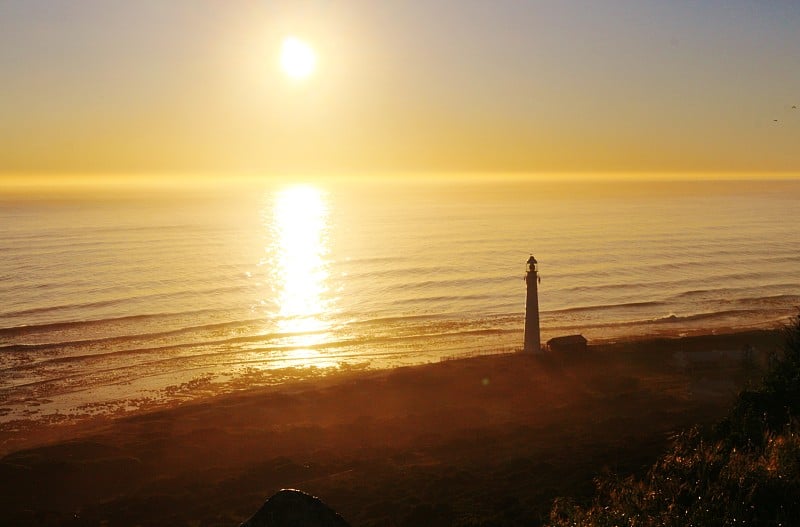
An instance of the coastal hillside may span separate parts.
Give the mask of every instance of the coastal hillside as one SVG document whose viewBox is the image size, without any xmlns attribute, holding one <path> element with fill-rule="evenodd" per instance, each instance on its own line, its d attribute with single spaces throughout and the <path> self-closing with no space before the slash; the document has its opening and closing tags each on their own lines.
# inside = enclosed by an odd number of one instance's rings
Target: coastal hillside
<svg viewBox="0 0 800 527">
<path fill-rule="evenodd" d="M 548 521 L 554 498 L 567 495 L 588 503 L 594 492 L 593 478 L 605 470 L 641 476 L 668 447 L 673 436 L 697 423 L 709 425 L 725 418 L 738 391 L 757 380 L 758 362 L 780 344 L 779 332 L 755 331 L 738 334 L 651 340 L 590 347 L 584 354 L 511 354 L 477 357 L 376 372 L 356 372 L 244 391 L 72 429 L 61 429 L 56 440 L 22 430 L 6 439 L 17 446 L 0 460 L 0 508 L 10 525 L 194 525 L 231 527 L 250 517 L 271 496 L 283 488 L 297 488 L 319 497 L 354 527 L 401 526 L 499 526 L 540 525 Z"/>
<path fill-rule="evenodd" d="M 741 391 L 728 415 L 709 432 L 703 433 L 696 427 L 681 434 L 662 457 L 642 477 L 608 474 L 596 479 L 597 495 L 588 506 L 577 506 L 572 500 L 557 499 L 549 521 L 552 527 L 593 527 L 617 525 L 656 526 L 722 526 L 737 525 L 760 526 L 794 525 L 800 514 L 800 422 L 800 314 L 785 331 L 785 341 L 781 355 L 774 359 L 759 389 Z"/>
</svg>

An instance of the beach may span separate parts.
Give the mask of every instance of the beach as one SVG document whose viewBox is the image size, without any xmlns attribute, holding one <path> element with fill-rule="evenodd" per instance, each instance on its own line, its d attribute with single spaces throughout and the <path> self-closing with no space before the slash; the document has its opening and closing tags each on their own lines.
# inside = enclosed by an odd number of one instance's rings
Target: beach
<svg viewBox="0 0 800 527">
<path fill-rule="evenodd" d="M 353 525 L 477 525 L 492 518 L 502 525 L 536 525 L 545 519 L 555 496 L 585 499 L 593 492 L 593 478 L 607 469 L 624 474 L 636 473 L 653 462 L 674 435 L 694 425 L 708 426 L 724 416 L 737 391 L 756 380 L 769 355 L 780 346 L 780 331 L 757 331 L 667 339 L 647 339 L 591 346 L 585 354 L 498 354 L 378 371 L 353 371 L 238 392 L 117 418 L 103 418 L 12 433 L 6 428 L 1 437 L 5 455 L 0 462 L 3 516 L 14 525 L 237 525 L 255 512 L 263 501 L 281 488 L 297 488 L 320 497 Z"/>
</svg>

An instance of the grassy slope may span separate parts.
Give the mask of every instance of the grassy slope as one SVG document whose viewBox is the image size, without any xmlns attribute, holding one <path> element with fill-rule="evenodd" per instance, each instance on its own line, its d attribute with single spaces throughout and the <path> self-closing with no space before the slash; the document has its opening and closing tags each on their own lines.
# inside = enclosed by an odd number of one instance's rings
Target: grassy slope
<svg viewBox="0 0 800 527">
<path fill-rule="evenodd" d="M 725 416 L 738 392 L 752 377 L 754 369 L 744 367 L 739 356 L 726 358 L 718 352 L 754 347 L 759 352 L 774 349 L 780 340 L 774 332 L 748 333 L 595 346 L 584 355 L 513 355 L 482 357 L 380 372 L 367 372 L 243 392 L 119 419 L 68 439 L 14 451 L 0 459 L 0 525 L 62 525 L 233 526 L 250 516 L 268 496 L 282 488 L 299 488 L 322 498 L 355 527 L 531 526 L 547 521 L 553 497 L 567 495 L 589 500 L 594 492 L 593 477 L 604 467 L 641 476 L 667 447 L 675 433 L 695 423 L 715 423 Z"/>
<path fill-rule="evenodd" d="M 551 512 L 550 523 L 553 527 L 647 526 L 716 526 L 741 525 L 762 526 L 795 525 L 800 515 L 800 423 L 800 314 L 786 329 L 782 356 L 774 359 L 760 389 L 744 391 L 740 394 L 728 416 L 706 435 L 694 429 L 681 435 L 666 454 L 659 459 L 643 477 L 620 478 L 610 474 L 597 479 L 597 494 L 589 506 L 580 506 L 563 499 L 557 500 Z"/>
</svg>

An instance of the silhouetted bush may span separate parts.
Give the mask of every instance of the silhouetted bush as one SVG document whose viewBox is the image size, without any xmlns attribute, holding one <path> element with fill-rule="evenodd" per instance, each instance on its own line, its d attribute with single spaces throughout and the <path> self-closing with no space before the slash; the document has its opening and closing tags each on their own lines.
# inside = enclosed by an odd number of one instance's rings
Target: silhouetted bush
<svg viewBox="0 0 800 527">
<path fill-rule="evenodd" d="M 677 437 L 669 451 L 641 478 L 606 475 L 596 479 L 597 495 L 589 506 L 579 506 L 563 498 L 555 502 L 549 519 L 553 527 L 660 526 L 728 526 L 739 525 L 762 526 L 795 525 L 800 517 L 800 405 L 800 313 L 786 327 L 782 353 L 773 360 L 760 389 L 742 392 L 729 415 L 705 438 L 695 428 Z"/>
</svg>

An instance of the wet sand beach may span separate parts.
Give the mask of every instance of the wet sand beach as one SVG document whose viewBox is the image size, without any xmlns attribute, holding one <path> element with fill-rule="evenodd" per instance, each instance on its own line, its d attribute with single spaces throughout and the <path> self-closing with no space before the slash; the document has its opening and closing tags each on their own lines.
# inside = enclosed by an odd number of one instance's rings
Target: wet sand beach
<svg viewBox="0 0 800 527">
<path fill-rule="evenodd" d="M 564 495 L 580 499 L 592 494 L 592 478 L 608 468 L 626 475 L 651 464 L 675 433 L 695 424 L 710 424 L 722 417 L 739 389 L 756 379 L 767 355 L 780 345 L 778 331 L 753 331 L 744 333 L 641 341 L 593 346 L 584 354 L 492 355 L 382 371 L 342 373 L 325 378 L 236 393 L 131 416 L 14 436 L 5 431 L 6 456 L 0 460 L 3 517 L 17 525 L 236 525 L 253 513 L 268 496 L 282 488 L 297 488 L 321 497 L 353 525 L 471 525 L 492 519 L 501 525 L 536 524 L 546 516 L 553 498 Z"/>
</svg>

